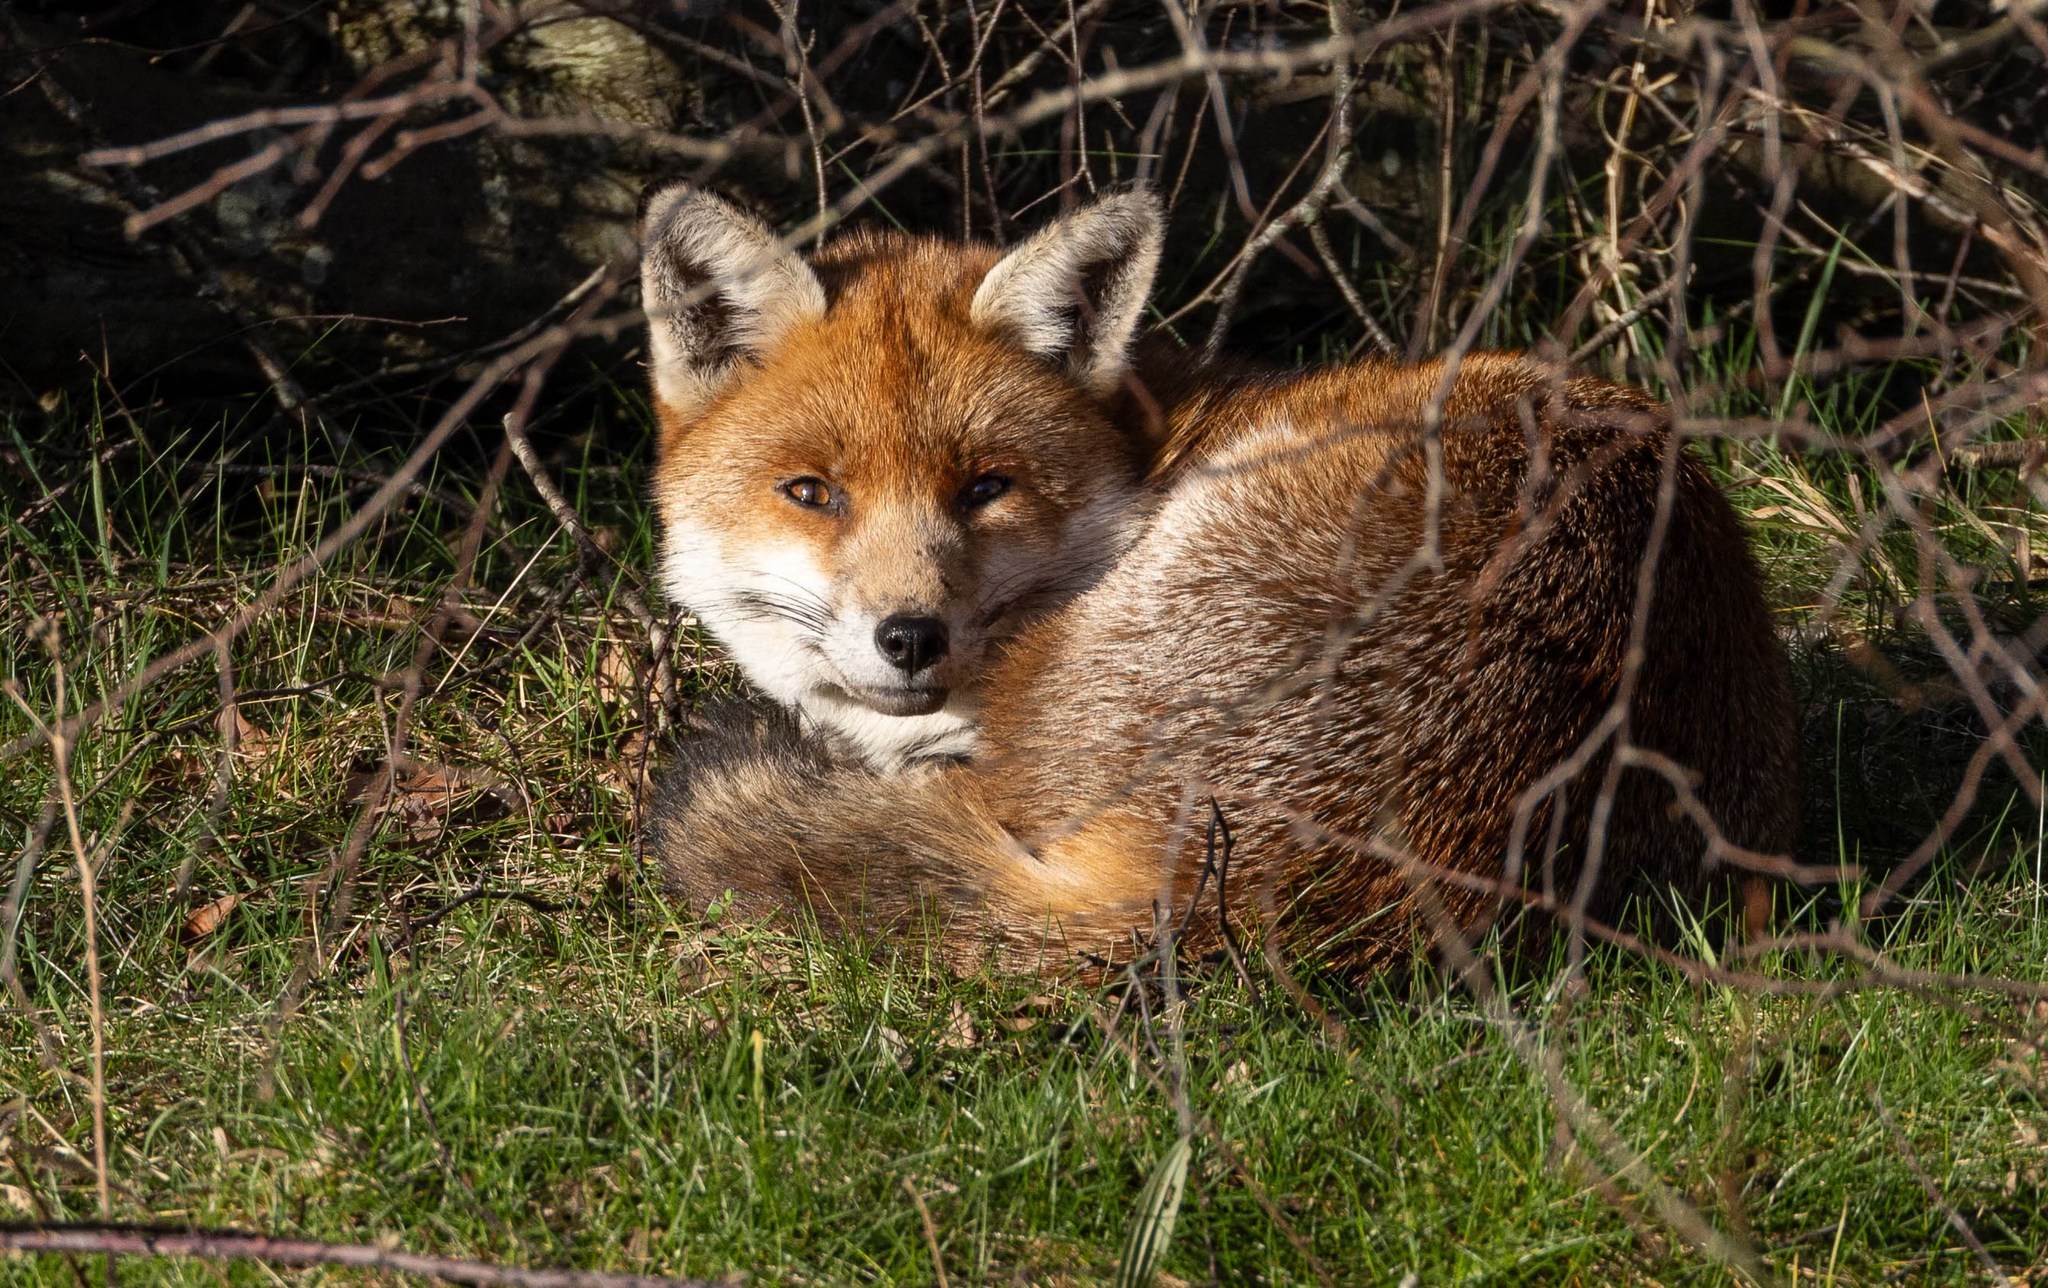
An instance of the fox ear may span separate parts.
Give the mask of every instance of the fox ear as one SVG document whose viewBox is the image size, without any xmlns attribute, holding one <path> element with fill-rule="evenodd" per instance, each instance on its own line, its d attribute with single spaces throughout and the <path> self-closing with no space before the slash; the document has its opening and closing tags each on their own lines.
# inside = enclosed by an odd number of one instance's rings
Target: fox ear
<svg viewBox="0 0 2048 1288">
<path fill-rule="evenodd" d="M 1115 387 L 1128 365 L 1130 345 L 1153 284 L 1160 256 L 1163 216 L 1159 201 L 1150 190 L 1134 189 L 1107 195 L 1056 220 L 1010 252 L 989 271 L 972 298 L 971 317 L 977 325 L 1007 333 L 1030 352 L 1062 363 L 1076 380 L 1095 393 L 1106 393 Z"/>
<path fill-rule="evenodd" d="M 649 320 L 650 362 L 657 400 L 679 410 L 693 411 L 705 404 L 740 362 L 767 349 L 801 321 L 822 316 L 827 306 L 824 290 L 810 267 L 796 253 L 784 249 L 771 228 L 731 203 L 686 183 L 651 191 L 642 206 L 642 303 Z"/>
</svg>

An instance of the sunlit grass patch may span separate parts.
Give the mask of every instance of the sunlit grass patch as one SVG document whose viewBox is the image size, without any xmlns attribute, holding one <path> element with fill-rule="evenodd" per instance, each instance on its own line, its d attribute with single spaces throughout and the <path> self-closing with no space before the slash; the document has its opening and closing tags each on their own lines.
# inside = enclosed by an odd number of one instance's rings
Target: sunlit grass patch
<svg viewBox="0 0 2048 1288">
<path fill-rule="evenodd" d="M 932 1282 L 934 1249 L 952 1282 L 1110 1279 L 1153 1175 L 1189 1126 L 1186 1181 L 1163 1271 L 1189 1282 L 1728 1281 L 1658 1223 L 1606 1160 L 1560 1131 L 1549 1092 L 1480 1006 L 1428 965 L 1351 993 L 1319 989 L 1328 1025 L 1258 971 L 1255 992 L 1225 964 L 1190 964 L 1179 1003 L 1154 980 L 1095 984 L 945 975 L 904 947 L 683 920 L 659 900 L 634 853 L 634 783 L 649 743 L 646 642 L 616 602 L 619 580 L 649 566 L 638 436 L 615 429 L 550 440 L 548 456 L 619 560 L 592 565 L 524 489 L 502 490 L 463 585 L 456 572 L 487 464 L 452 464 L 227 647 L 129 698 L 78 740 L 70 764 L 82 844 L 98 866 L 110 1181 L 115 1218 L 376 1242 L 506 1263 L 815 1281 Z M 1501 980 L 1580 1092 L 1672 1192 L 1803 1282 L 1970 1281 L 1982 1271 L 1925 1180 L 2007 1267 L 2036 1265 L 2048 1240 L 2048 1083 L 2040 1002 L 1989 983 L 2045 980 L 2038 814 L 2001 778 L 1904 907 L 1863 929 L 1905 981 L 1882 985 L 1842 956 L 1793 949 L 1741 963 L 1742 983 L 1695 982 L 1673 968 L 1596 947 L 1581 986 L 1540 956 Z M 115 690 L 145 662 L 229 619 L 356 505 L 391 457 L 342 452 L 333 471 L 273 461 L 246 478 L 209 469 L 226 437 L 145 426 L 154 448 L 95 464 L 104 426 L 59 421 L 15 438 L 27 466 L 10 475 L 0 665 L 21 699 L 0 714 L 7 739 L 83 704 Z M 1917 844 L 1982 734 L 1940 659 L 1893 609 L 1919 592 L 1921 571 L 1888 534 L 1855 563 L 1840 626 L 1801 633 L 1877 496 L 1874 469 L 1745 443 L 1718 461 L 1753 523 L 1806 696 L 1812 861 L 1873 861 Z M 56 781 L 48 754 L 9 761 L 0 813 L 17 844 L 45 836 L 18 915 L 17 964 L 30 1011 L 8 1004 L 0 1066 L 0 1219 L 90 1219 L 96 1212 L 80 889 L 67 827 L 38 828 Z M 1957 556 L 1983 562 L 2001 527 L 2035 522 L 1996 478 L 1930 507 Z M 685 687 L 733 683 L 683 625 Z M 71 1274 L 61 1258 L 0 1262 L 0 1278 L 29 1284 Z M 160 1262 L 136 1281 L 218 1283 L 207 1267 Z M 1808 931 L 1855 910 L 1854 889 L 1819 893 Z M 1897 678 L 1843 661 L 1851 626 Z M 428 629 L 441 632 L 409 704 L 407 679 Z M 272 1281 L 246 1264 L 223 1270 L 232 1283 Z"/>
</svg>

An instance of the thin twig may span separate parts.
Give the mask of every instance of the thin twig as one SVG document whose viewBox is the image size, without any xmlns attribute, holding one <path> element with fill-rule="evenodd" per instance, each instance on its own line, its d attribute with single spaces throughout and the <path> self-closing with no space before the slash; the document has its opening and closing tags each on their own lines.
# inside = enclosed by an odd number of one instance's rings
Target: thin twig
<svg viewBox="0 0 2048 1288">
<path fill-rule="evenodd" d="M 911 1199 L 919 1216 L 927 1246 L 931 1257 L 938 1288 L 950 1288 L 939 1243 L 937 1229 L 930 1210 L 911 1176 L 905 1174 L 901 1179 L 901 1186 Z"/>
<path fill-rule="evenodd" d="M 239 299 L 196 234 L 175 221 L 167 229 L 175 252 L 201 287 L 204 295 L 214 301 L 240 329 L 235 337 L 258 364 L 280 407 L 287 413 L 311 414 L 321 419 L 318 406 L 290 373 L 289 366 L 258 328 L 260 320 Z M 89 109 L 59 81 L 46 60 L 39 65 L 35 79 L 43 96 L 66 120 L 92 140 L 102 138 Z M 136 214 L 160 204 L 161 198 L 126 169 L 116 166 L 107 171 L 117 193 Z M 41 56 L 9 6 L 0 6 L 0 20 L 14 46 Z"/>
<path fill-rule="evenodd" d="M 92 1127 L 93 1162 L 101 1220 L 111 1218 L 111 1193 L 107 1143 L 105 1056 L 106 1048 L 98 922 L 97 865 L 84 840 L 71 776 L 73 743 L 61 730 L 67 701 L 67 673 L 56 625 L 45 621 L 40 642 L 52 657 L 55 719 L 46 724 L 11 686 L 6 693 L 47 739 L 52 751 L 57 796 L 78 872 L 82 912 L 90 1026 L 90 1062 L 89 1087 Z"/>
<path fill-rule="evenodd" d="M 1257 258 L 1299 223 L 1315 226 L 1331 196 L 1340 188 L 1351 159 L 1354 79 L 1353 56 L 1348 50 L 1334 61 L 1325 161 L 1308 191 L 1291 208 L 1256 231 L 1240 252 L 1218 297 L 1216 313 L 1204 346 L 1204 354 L 1213 360 L 1220 352 L 1238 297 Z M 1327 9 L 1333 39 L 1346 40 L 1351 36 L 1348 3 L 1332 2 Z M 1356 299 L 1341 271 L 1334 267 L 1334 256 L 1324 256 L 1348 301 Z M 1353 306 L 1370 330 L 1377 330 L 1358 300 Z M 1319 252 L 1328 250 L 1326 242 L 1318 245 Z"/>
<path fill-rule="evenodd" d="M 1869 1094 L 1873 1105 L 1929 1201 L 1942 1211 L 1951 1227 L 1956 1230 L 1993 1280 L 2006 1288 L 2013 1288 L 2013 1282 L 1960 1213 L 1945 1197 L 1925 1168 L 1905 1134 L 1898 1125 L 1878 1090 L 1874 1086 Z"/>
<path fill-rule="evenodd" d="M 414 1276 L 481 1288 L 712 1288 L 709 1280 L 595 1271 L 531 1269 L 457 1258 L 411 1253 L 379 1245 L 348 1244 L 285 1238 L 227 1230 L 185 1229 L 103 1223 L 0 1224 L 0 1248 L 29 1253 L 99 1254 L 156 1258 L 192 1258 L 216 1261 L 253 1261 L 285 1266 L 333 1266 Z"/>
</svg>

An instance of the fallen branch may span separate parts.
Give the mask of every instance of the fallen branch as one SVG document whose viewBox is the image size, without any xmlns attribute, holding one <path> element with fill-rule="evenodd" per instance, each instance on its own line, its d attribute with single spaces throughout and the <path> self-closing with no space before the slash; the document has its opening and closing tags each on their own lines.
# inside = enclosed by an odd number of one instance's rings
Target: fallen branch
<svg viewBox="0 0 2048 1288">
<path fill-rule="evenodd" d="M 241 1260 L 293 1266 L 340 1266 L 405 1274 L 456 1284 L 518 1288 L 709 1288 L 706 1280 L 595 1271 L 534 1269 L 416 1253 L 375 1245 L 332 1243 L 223 1230 L 190 1230 L 107 1223 L 30 1224 L 0 1224 L 0 1247 L 19 1252 Z"/>
</svg>

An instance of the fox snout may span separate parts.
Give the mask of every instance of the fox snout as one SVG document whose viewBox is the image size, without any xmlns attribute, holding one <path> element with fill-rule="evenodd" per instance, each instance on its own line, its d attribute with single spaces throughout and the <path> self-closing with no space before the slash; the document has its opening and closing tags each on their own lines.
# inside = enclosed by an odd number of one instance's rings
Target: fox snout
<svg viewBox="0 0 2048 1288">
<path fill-rule="evenodd" d="M 911 677 L 943 660 L 948 651 L 949 633 L 944 622 L 934 617 L 898 612 L 887 617 L 878 625 L 875 634 L 875 647 L 889 663 Z"/>
<path fill-rule="evenodd" d="M 851 697 L 883 715 L 919 715 L 940 707 L 954 688 L 974 685 L 979 634 L 967 619 L 967 605 L 952 593 L 898 594 L 874 587 L 872 578 L 860 578 L 839 587 L 837 627 L 828 632 L 822 649 Z"/>
</svg>

